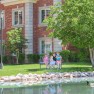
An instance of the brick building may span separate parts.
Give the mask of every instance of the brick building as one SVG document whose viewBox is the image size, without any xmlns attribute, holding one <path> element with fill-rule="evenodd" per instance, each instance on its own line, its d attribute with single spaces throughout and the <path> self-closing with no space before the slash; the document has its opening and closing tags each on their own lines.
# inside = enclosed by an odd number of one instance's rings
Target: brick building
<svg viewBox="0 0 94 94">
<path fill-rule="evenodd" d="M 0 16 L 2 11 L 4 13 L 3 26 L 3 40 L 6 41 L 7 35 L 6 37 L 6 32 L 13 28 L 18 27 L 22 27 L 23 29 L 24 35 L 27 40 L 28 38 L 28 42 L 27 44 L 28 46 L 26 50 L 25 48 L 25 53 L 28 54 L 37 53 L 42 54 L 40 53 L 45 53 L 53 51 L 56 52 L 56 51 L 60 51 L 62 50 L 61 41 L 55 38 L 49 38 L 48 36 L 49 32 L 53 32 L 52 31 L 46 32 L 46 27 L 47 27 L 45 23 L 43 23 L 43 20 L 49 15 L 50 9 L 49 7 L 53 5 L 58 2 L 63 2 L 60 0 L 0 0 L 1 1 L 0 6 Z"/>
</svg>

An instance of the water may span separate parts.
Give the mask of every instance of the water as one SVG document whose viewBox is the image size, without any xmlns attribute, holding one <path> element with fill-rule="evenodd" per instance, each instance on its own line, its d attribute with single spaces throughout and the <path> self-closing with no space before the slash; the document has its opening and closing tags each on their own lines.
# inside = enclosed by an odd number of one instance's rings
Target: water
<svg viewBox="0 0 94 94">
<path fill-rule="evenodd" d="M 92 87 L 85 82 L 83 83 L 65 83 L 59 84 L 61 83 L 57 84 L 51 84 L 47 85 L 35 86 L 29 86 L 21 87 L 7 88 L 9 87 L 5 88 L 0 88 L 0 94 L 94 94 L 94 87 Z"/>
</svg>

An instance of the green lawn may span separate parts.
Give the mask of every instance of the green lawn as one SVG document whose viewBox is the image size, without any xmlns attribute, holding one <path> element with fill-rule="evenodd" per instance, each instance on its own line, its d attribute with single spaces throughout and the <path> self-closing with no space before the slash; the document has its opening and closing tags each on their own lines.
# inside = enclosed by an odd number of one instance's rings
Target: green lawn
<svg viewBox="0 0 94 94">
<path fill-rule="evenodd" d="M 40 73 L 53 72 L 66 72 L 81 71 L 94 71 L 94 67 L 93 69 L 90 63 L 80 63 L 82 62 L 78 63 L 80 62 L 76 62 L 74 63 L 63 63 L 62 68 L 61 70 L 53 69 L 46 69 L 44 64 L 43 66 L 42 64 L 42 68 L 40 70 L 40 65 L 38 64 L 31 64 L 17 65 L 4 65 L 4 68 L 0 70 L 0 76 L 4 76 L 15 75 L 19 73 L 24 74 L 33 73 L 42 74 Z"/>
</svg>

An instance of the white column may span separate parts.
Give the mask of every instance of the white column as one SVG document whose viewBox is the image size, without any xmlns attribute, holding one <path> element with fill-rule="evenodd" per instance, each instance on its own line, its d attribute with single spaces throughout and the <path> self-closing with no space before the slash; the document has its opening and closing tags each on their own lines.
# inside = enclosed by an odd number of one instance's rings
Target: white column
<svg viewBox="0 0 94 94">
<path fill-rule="evenodd" d="M 28 54 L 32 54 L 33 52 L 33 3 L 29 2 L 30 3 L 25 3 L 25 37 L 28 41 L 28 43 L 26 43 L 27 47 L 25 50 L 25 53 Z"/>
<path fill-rule="evenodd" d="M 62 3 L 62 0 L 53 0 L 53 4 Z"/>
</svg>

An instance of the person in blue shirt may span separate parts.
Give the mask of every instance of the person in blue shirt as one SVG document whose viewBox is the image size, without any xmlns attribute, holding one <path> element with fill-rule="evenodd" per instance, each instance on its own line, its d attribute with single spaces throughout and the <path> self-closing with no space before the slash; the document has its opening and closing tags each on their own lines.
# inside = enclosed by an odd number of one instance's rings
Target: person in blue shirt
<svg viewBox="0 0 94 94">
<path fill-rule="evenodd" d="M 58 70 L 59 69 L 61 69 L 61 62 L 62 58 L 59 52 L 56 54 L 56 61 Z"/>
</svg>

